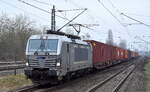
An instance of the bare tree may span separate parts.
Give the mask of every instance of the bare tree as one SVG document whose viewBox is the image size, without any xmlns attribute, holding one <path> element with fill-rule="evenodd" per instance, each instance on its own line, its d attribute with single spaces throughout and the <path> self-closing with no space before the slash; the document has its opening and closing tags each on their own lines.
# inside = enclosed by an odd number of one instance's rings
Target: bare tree
<svg viewBox="0 0 150 92">
<path fill-rule="evenodd" d="M 0 59 L 9 59 L 13 60 L 15 59 L 20 60 L 25 58 L 25 53 L 24 55 L 27 39 L 28 39 L 30 35 L 37 33 L 35 30 L 37 30 L 34 27 L 34 23 L 27 18 L 28 17 L 22 16 L 17 16 L 13 18 L 11 17 L 9 17 L 5 14 L 4 14 L 0 16 L 0 52 L 1 56 L 0 54 Z"/>
<path fill-rule="evenodd" d="M 113 34 L 111 28 L 108 32 L 108 37 L 106 41 L 106 43 L 110 45 L 114 45 L 113 40 Z"/>
</svg>

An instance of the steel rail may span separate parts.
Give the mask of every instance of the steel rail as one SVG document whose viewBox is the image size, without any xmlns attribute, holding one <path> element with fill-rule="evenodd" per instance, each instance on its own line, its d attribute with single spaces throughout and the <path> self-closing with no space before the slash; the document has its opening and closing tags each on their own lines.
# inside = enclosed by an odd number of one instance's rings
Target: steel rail
<svg viewBox="0 0 150 92">
<path fill-rule="evenodd" d="M 114 92 L 118 92 L 121 87 L 125 82 L 132 73 L 134 71 L 135 67 L 134 67 L 124 79 L 120 81 L 118 85 L 111 91 Z"/>
<path fill-rule="evenodd" d="M 27 92 L 41 85 L 39 84 L 33 84 L 33 85 L 20 88 L 14 91 L 17 92 Z M 11 92 L 11 91 L 10 90 L 10 92 Z"/>
<path fill-rule="evenodd" d="M 125 68 L 121 70 L 108 78 L 106 79 L 105 80 L 95 85 L 86 92 L 95 92 L 98 88 L 102 87 L 105 84 L 110 81 L 111 79 L 115 78 L 118 75 L 127 70 L 123 70 L 127 68 Z M 133 72 L 134 69 L 135 69 L 135 67 L 130 71 L 130 73 L 125 77 L 124 80 L 123 80 L 114 88 L 112 92 L 117 92 L 119 90 L 122 84 L 125 82 L 126 79 L 130 76 L 130 74 Z M 128 67 L 131 67 L 133 64 L 129 65 Z M 128 69 L 128 68 L 127 69 Z"/>
</svg>

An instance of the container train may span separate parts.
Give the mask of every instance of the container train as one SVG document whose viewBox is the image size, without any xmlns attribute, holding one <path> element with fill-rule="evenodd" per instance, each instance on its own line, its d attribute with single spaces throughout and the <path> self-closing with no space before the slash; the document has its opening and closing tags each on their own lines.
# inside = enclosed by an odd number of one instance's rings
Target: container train
<svg viewBox="0 0 150 92">
<path fill-rule="evenodd" d="M 63 33 L 61 33 L 57 34 L 52 32 L 51 34 L 33 35 L 30 37 L 27 43 L 26 52 L 27 64 L 26 62 L 25 74 L 28 78 L 35 82 L 46 81 L 54 82 L 55 81 L 59 81 L 64 79 L 68 79 L 72 76 L 78 74 L 83 74 L 84 72 L 88 72 L 94 69 L 99 69 L 113 65 L 138 56 L 138 53 L 125 49 L 105 44 L 97 41 L 91 40 L 80 40 L 80 38 L 73 35 L 67 35 Z"/>
</svg>

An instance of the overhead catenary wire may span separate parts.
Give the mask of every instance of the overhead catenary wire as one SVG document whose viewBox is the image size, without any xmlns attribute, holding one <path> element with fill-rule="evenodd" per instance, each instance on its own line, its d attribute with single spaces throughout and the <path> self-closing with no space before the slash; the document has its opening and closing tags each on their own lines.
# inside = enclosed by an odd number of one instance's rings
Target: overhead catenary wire
<svg viewBox="0 0 150 92">
<path fill-rule="evenodd" d="M 91 19 L 92 20 L 94 20 L 94 23 L 96 19 L 94 17 L 91 13 L 89 9 L 87 10 L 88 14 L 87 12 L 87 17 Z M 84 7 L 82 7 L 76 3 L 74 2 L 72 1 L 74 0 L 69 0 L 68 2 L 74 6 L 82 9 Z"/>
<path fill-rule="evenodd" d="M 121 21 L 113 14 L 110 10 L 106 7 L 105 6 L 100 0 L 97 1 L 100 3 L 111 15 L 122 25 Z"/>
<path fill-rule="evenodd" d="M 125 14 L 119 11 L 113 3 L 112 4 L 111 0 L 108 0 L 110 3 L 117 11 L 118 12 L 121 14 L 119 15 L 123 15 L 128 18 L 137 22 L 146 26 L 150 27 L 150 25 L 147 24 L 136 19 L 127 15 L 128 14 Z"/>
<path fill-rule="evenodd" d="M 30 6 L 40 10 L 47 13 L 51 14 L 52 13 L 48 11 L 43 9 L 31 4 L 26 2 L 22 0 L 17 0 L 19 1 Z M 65 20 L 71 21 L 69 19 L 56 15 L 56 16 Z"/>
<path fill-rule="evenodd" d="M 62 14 L 62 12 L 72 11 L 76 11 L 83 10 L 86 8 L 82 8 L 78 9 L 74 9 L 62 10 L 58 10 L 55 12 L 60 12 L 63 16 L 63 17 L 67 19 L 67 17 Z M 41 4 L 48 5 L 49 7 L 49 5 L 53 6 L 53 5 L 49 3 L 50 4 L 43 2 L 42 2 L 38 0 L 32 0 Z M 68 19 L 68 20 L 69 20 L 70 19 Z"/>
<path fill-rule="evenodd" d="M 52 13 L 48 11 L 43 9 L 31 4 L 26 2 L 22 0 L 17 0 L 32 7 L 40 10 L 47 13 L 51 14 Z M 55 16 L 65 20 L 69 21 L 71 20 L 65 17 L 62 17 L 58 15 L 55 15 Z M 94 30 L 92 29 L 87 27 L 83 25 L 83 27 L 87 28 L 91 30 Z M 77 22 L 73 22 L 76 23 L 77 23 Z M 80 23 L 78 23 L 78 24 L 79 24 Z M 81 25 L 82 25 L 82 24 L 81 23 Z"/>
<path fill-rule="evenodd" d="M 132 20 L 144 25 L 148 27 L 150 27 L 150 25 L 147 24 L 143 22 L 131 17 L 123 13 L 120 14 Z"/>
<path fill-rule="evenodd" d="M 60 12 L 71 11 L 75 11 L 84 10 L 86 8 L 81 8 L 77 9 L 73 9 L 63 10 L 58 10 L 55 12 Z M 53 6 L 54 5 L 50 4 L 37 0 L 32 0 L 41 4 L 48 5 L 49 7 L 49 5 Z"/>
<path fill-rule="evenodd" d="M 61 13 L 61 15 L 62 15 L 64 16 L 63 17 L 67 19 L 68 18 L 64 15 L 62 14 L 62 12 L 74 11 L 87 10 L 88 12 L 87 8 L 78 7 L 78 9 L 73 9 L 63 10 L 59 10 L 55 11 Z M 80 24 L 80 26 L 81 26 L 88 29 L 93 30 L 95 30 L 84 25 Z M 75 22 L 73 23 L 78 24 L 80 23 L 75 23 Z M 92 20 L 94 20 L 93 18 Z M 76 5 L 75 4 L 75 6 L 76 6 Z M 91 16 L 90 17 L 91 19 Z"/>
<path fill-rule="evenodd" d="M 34 1 L 41 4 L 49 6 L 49 5 L 53 6 L 53 5 L 49 3 L 48 5 L 48 3 L 37 0 L 32 0 Z"/>
<path fill-rule="evenodd" d="M 19 1 L 30 6 L 42 11 L 50 14 L 52 13 L 48 11 L 43 9 L 31 4 L 26 2 L 22 0 L 17 0 Z M 58 17 L 65 20 L 69 20 L 65 18 L 60 16 L 56 15 Z"/>
<path fill-rule="evenodd" d="M 55 12 L 63 12 L 70 11 L 74 11 L 85 10 L 87 8 L 82 8 L 78 9 L 74 9 L 62 10 L 58 10 Z"/>
<path fill-rule="evenodd" d="M 54 6 L 50 3 L 47 3 L 37 0 L 32 0 L 34 1 L 41 4 L 49 6 Z M 63 12 L 59 12 L 64 16 L 62 17 L 67 18 L 61 13 Z M 50 2 L 50 0 L 48 1 Z"/>
<path fill-rule="evenodd" d="M 75 6 L 79 8 L 77 9 L 72 9 L 68 11 L 73 11 L 76 10 L 74 11 L 78 10 L 81 10 L 86 9 L 82 7 L 77 4 L 71 0 L 67 1 L 69 2 Z M 83 27 L 91 30 L 96 30 L 98 29 L 94 29 L 87 26 L 83 24 L 75 23 L 73 24 L 78 24 Z M 94 17 L 93 17 L 89 14 L 87 13 L 89 17 L 90 18 L 92 19 L 90 20 L 95 20 Z M 59 12 L 65 17 L 66 19 L 66 16 L 61 13 L 63 12 Z M 69 10 L 64 10 L 64 12 L 65 12 Z M 87 12 L 89 11 L 88 9 Z"/>
<path fill-rule="evenodd" d="M 1 2 L 9 6 L 19 10 L 24 12 L 29 13 L 32 15 L 37 16 L 35 17 L 39 18 L 43 20 L 48 20 L 42 17 L 32 13 L 25 10 L 14 5 L 5 1 L 1 0 L 0 0 Z"/>
<path fill-rule="evenodd" d="M 97 1 L 111 14 L 114 18 L 115 19 L 117 20 L 120 25 L 124 28 L 126 29 L 124 30 L 128 30 L 121 22 L 118 18 L 114 15 L 113 14 L 103 3 L 99 0 Z M 130 33 L 126 31 L 125 32 L 129 35 L 127 36 L 131 37 Z"/>
<path fill-rule="evenodd" d="M 17 0 L 19 1 L 30 6 L 40 10 L 47 13 L 51 13 L 48 11 L 43 9 L 31 4 L 26 2 L 22 0 Z"/>
<path fill-rule="evenodd" d="M 85 10 L 84 10 L 80 13 L 67 23 L 64 25 L 59 29 L 56 31 L 59 31 L 63 28 L 70 23 L 79 16 L 87 10 L 86 8 Z"/>
<path fill-rule="evenodd" d="M 115 6 L 111 0 L 108 0 L 111 5 L 115 10 L 116 8 L 116 11 L 120 14 L 121 13 L 119 9 Z"/>
<path fill-rule="evenodd" d="M 60 12 L 63 16 L 63 17 L 67 19 L 66 16 L 63 15 L 62 12 L 72 11 L 76 11 L 83 10 L 86 8 L 81 8 L 77 9 L 73 9 L 63 10 L 58 10 L 55 12 Z M 50 6 L 48 5 L 54 6 L 51 4 L 47 4 L 49 3 L 42 2 L 38 0 L 32 0 L 41 4 L 47 5 Z"/>
<path fill-rule="evenodd" d="M 87 17 L 93 21 L 94 19 L 94 22 L 98 23 L 97 22 L 97 21 L 92 14 L 94 13 L 91 14 L 91 12 L 88 8 L 87 13 Z M 76 3 L 72 0 L 68 0 L 69 3 L 78 8 L 82 8 L 80 9 L 84 8 L 80 5 Z M 95 33 L 99 34 L 96 30 L 101 31 L 103 30 L 98 30 L 97 28 L 95 29 L 96 28 L 92 29 L 94 28 L 91 29 L 96 31 L 93 32 L 97 32 Z M 101 21 L 103 21 L 104 22 L 102 18 Z M 101 19 L 99 18 L 98 18 L 99 20 Z"/>
<path fill-rule="evenodd" d="M 136 16 L 141 17 L 146 17 L 150 18 L 150 16 L 149 15 L 145 16 L 147 15 L 138 14 L 134 13 L 124 12 L 124 14 Z"/>
</svg>

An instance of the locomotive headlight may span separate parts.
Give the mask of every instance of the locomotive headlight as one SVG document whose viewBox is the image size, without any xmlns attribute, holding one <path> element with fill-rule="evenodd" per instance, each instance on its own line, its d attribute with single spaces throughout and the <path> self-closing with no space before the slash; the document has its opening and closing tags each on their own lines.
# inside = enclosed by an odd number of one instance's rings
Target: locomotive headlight
<svg viewBox="0 0 150 92">
<path fill-rule="evenodd" d="M 62 63 L 58 62 L 57 61 L 56 66 L 60 66 L 61 64 Z"/>
<path fill-rule="evenodd" d="M 29 66 L 29 64 L 30 63 L 26 62 L 26 66 Z"/>
<path fill-rule="evenodd" d="M 56 61 L 56 66 L 59 67 L 61 66 L 61 61 L 62 60 L 58 59 Z"/>
</svg>

